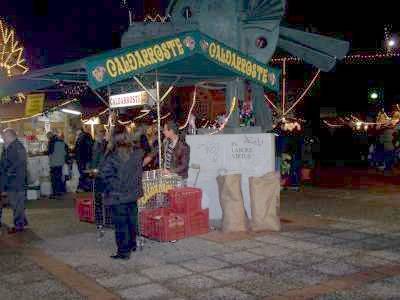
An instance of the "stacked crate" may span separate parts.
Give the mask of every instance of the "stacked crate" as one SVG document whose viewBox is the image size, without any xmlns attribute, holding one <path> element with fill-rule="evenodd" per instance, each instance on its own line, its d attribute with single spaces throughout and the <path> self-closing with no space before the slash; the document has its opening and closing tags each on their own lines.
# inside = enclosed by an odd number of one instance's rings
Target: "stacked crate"
<svg viewBox="0 0 400 300">
<path fill-rule="evenodd" d="M 140 217 L 140 227 L 142 236 L 161 241 L 172 241 L 181 239 L 192 236 L 204 234 L 209 231 L 209 210 L 201 208 L 202 193 L 200 189 L 194 188 L 176 188 L 169 191 L 168 196 L 169 204 L 170 208 L 165 208 L 147 209 L 141 210 Z"/>
</svg>

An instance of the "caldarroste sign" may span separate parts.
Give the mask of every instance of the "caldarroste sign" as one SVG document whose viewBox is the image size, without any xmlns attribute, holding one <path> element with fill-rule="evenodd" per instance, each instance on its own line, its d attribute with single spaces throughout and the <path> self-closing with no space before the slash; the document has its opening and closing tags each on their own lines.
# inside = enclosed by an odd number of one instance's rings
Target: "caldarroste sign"
<svg viewBox="0 0 400 300">
<path fill-rule="evenodd" d="M 131 107 L 144 105 L 149 102 L 148 101 L 150 96 L 149 95 L 146 91 L 137 91 L 139 92 L 134 92 L 115 95 L 110 96 L 109 99 L 110 107 L 112 108 L 116 108 Z M 156 91 L 154 90 L 150 90 L 148 91 L 154 95 L 155 95 Z"/>
<path fill-rule="evenodd" d="M 89 85 L 93 88 L 100 88 L 121 81 L 133 78 L 133 76 L 163 67 L 169 64 L 173 64 L 197 54 L 222 67 L 241 77 L 248 79 L 274 91 L 279 91 L 279 86 L 280 70 L 261 63 L 239 51 L 231 48 L 198 31 L 183 33 L 154 41 L 150 41 L 142 44 L 116 50 L 88 59 L 86 66 L 88 73 Z M 196 74 L 196 69 L 202 66 L 196 65 L 197 55 L 193 60 L 193 74 Z M 212 65 L 207 68 L 212 76 Z"/>
</svg>

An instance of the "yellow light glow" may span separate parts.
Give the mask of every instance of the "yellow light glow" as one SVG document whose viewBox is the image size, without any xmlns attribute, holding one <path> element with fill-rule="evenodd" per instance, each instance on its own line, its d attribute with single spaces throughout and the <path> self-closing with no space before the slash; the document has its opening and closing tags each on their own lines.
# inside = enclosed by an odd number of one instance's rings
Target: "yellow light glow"
<svg viewBox="0 0 400 300">
<path fill-rule="evenodd" d="M 23 57 L 24 51 L 23 47 L 18 40 L 16 40 L 15 30 L 9 27 L 5 22 L 0 19 L 0 72 L 2 71 L 9 77 L 20 75 L 27 73 L 29 70 Z"/>
</svg>

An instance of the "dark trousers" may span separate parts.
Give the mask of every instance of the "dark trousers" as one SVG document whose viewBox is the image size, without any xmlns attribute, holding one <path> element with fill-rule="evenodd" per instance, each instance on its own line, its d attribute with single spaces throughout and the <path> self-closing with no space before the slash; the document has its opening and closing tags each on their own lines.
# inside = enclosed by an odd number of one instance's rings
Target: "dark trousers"
<svg viewBox="0 0 400 300">
<path fill-rule="evenodd" d="M 125 256 L 129 256 L 131 251 L 136 248 L 136 239 L 137 217 L 138 211 L 136 203 L 130 203 L 126 204 L 113 205 L 111 206 L 112 218 L 114 224 L 115 236 L 117 246 L 118 250 L 118 254 Z"/>
<path fill-rule="evenodd" d="M 103 204 L 103 194 L 99 192 L 95 191 L 95 218 L 96 224 L 97 226 L 101 226 L 105 225 L 104 223 Z"/>
<path fill-rule="evenodd" d="M 87 173 L 85 173 L 88 163 L 85 161 L 79 161 L 77 162 L 78 170 L 80 175 L 79 180 L 78 189 L 80 189 L 87 192 L 91 191 L 91 185 L 89 177 Z"/>
<path fill-rule="evenodd" d="M 7 194 L 8 202 L 10 206 L 13 211 L 13 221 L 15 228 L 22 230 L 26 225 L 27 227 L 28 223 L 25 212 L 26 191 L 8 191 Z M 0 224 L 1 226 L 2 218 L 2 205 L 0 202 Z"/>
<path fill-rule="evenodd" d="M 390 171 L 392 170 L 394 163 L 394 158 L 395 152 L 390 150 L 385 150 L 384 154 L 385 170 Z"/>
<path fill-rule="evenodd" d="M 51 181 L 53 193 L 53 195 L 60 195 L 64 193 L 65 193 L 66 189 L 65 184 L 63 177 L 62 171 L 63 167 L 61 166 L 59 167 L 51 167 L 50 169 Z"/>
</svg>

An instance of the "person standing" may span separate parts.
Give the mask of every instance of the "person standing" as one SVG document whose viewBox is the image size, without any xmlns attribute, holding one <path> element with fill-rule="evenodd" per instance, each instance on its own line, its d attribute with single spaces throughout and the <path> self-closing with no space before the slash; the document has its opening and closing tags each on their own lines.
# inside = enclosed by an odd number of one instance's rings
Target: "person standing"
<svg viewBox="0 0 400 300">
<path fill-rule="evenodd" d="M 27 186 L 27 153 L 22 143 L 18 140 L 16 132 L 12 128 L 7 128 L 2 133 L 2 137 L 4 141 L 5 147 L 4 151 L 1 157 L 0 166 L 0 172 L 1 176 L 0 183 L 0 191 L 2 192 L 2 196 L 7 196 L 8 202 L 13 210 L 14 222 L 14 227 L 9 230 L 9 234 L 14 234 L 19 232 L 23 232 L 28 223 L 25 213 L 25 205 Z"/>
<path fill-rule="evenodd" d="M 55 198 L 60 196 L 66 192 L 65 182 L 63 176 L 63 169 L 64 165 L 67 161 L 67 157 L 68 153 L 67 148 L 65 142 L 52 132 L 47 133 L 48 143 L 48 150 L 50 170 L 51 179 L 52 187 L 52 197 Z"/>
<path fill-rule="evenodd" d="M 78 188 L 78 192 L 87 192 L 91 190 L 89 177 L 87 171 L 92 161 L 93 141 L 92 137 L 87 133 L 86 133 L 83 128 L 79 130 L 75 147 L 75 156 L 78 166 L 78 170 L 80 174 Z"/>
<path fill-rule="evenodd" d="M 392 128 L 386 128 L 383 133 L 381 137 L 382 142 L 384 150 L 384 156 L 385 172 L 389 172 L 392 171 L 393 165 L 394 164 L 395 146 L 394 136 L 395 130 Z"/>
<path fill-rule="evenodd" d="M 104 202 L 111 207 L 112 217 L 114 225 L 117 248 L 117 253 L 110 258 L 124 260 L 129 259 L 132 251 L 136 251 L 136 239 L 137 217 L 138 212 L 137 207 L 137 200 L 143 196 L 142 182 L 143 166 L 143 151 L 139 149 L 134 150 L 133 146 L 125 127 L 119 125 L 114 128 L 110 142 L 111 144 L 104 160 L 100 165 L 98 175 L 101 179 L 104 185 Z"/>
<path fill-rule="evenodd" d="M 101 164 L 104 160 L 106 154 L 107 148 L 108 143 L 106 137 L 106 131 L 103 129 L 97 133 L 95 142 L 93 148 L 93 157 L 91 165 L 92 169 L 97 170 Z M 104 208 L 103 202 L 103 198 L 104 184 L 99 176 L 95 175 L 94 193 L 95 197 L 95 217 L 97 228 L 98 230 L 102 230 L 103 224 L 104 213 L 103 206 Z"/>
<path fill-rule="evenodd" d="M 106 132 L 103 128 L 97 132 L 97 133 L 93 147 L 92 153 L 93 153 L 92 157 L 92 161 L 91 165 L 92 169 L 97 169 L 102 161 L 103 161 L 106 153 L 108 143 L 106 139 Z"/>
<path fill-rule="evenodd" d="M 164 146 L 164 167 L 167 174 L 173 173 L 181 176 L 184 181 L 186 181 L 188 177 L 189 164 L 190 158 L 190 147 L 183 139 L 179 137 L 178 132 L 179 129 L 176 123 L 172 122 L 169 122 L 164 125 L 163 133 L 165 137 Z"/>
</svg>

